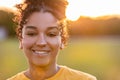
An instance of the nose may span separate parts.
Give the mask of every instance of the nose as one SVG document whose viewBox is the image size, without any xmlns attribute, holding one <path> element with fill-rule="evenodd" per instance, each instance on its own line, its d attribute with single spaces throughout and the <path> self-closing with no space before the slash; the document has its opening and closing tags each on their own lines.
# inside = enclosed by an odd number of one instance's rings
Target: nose
<svg viewBox="0 0 120 80">
<path fill-rule="evenodd" d="M 47 43 L 45 38 L 44 34 L 40 34 L 40 36 L 39 34 L 36 42 L 36 45 L 43 47 L 45 47 Z"/>
</svg>

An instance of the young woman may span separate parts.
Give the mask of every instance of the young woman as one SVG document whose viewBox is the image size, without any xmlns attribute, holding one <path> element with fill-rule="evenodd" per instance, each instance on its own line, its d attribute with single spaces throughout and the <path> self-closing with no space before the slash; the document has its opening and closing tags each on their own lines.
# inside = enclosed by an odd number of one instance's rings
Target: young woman
<svg viewBox="0 0 120 80">
<path fill-rule="evenodd" d="M 29 68 L 25 71 L 21 72 L 14 76 L 6 80 L 95 80 L 97 79 L 93 76 L 89 74 L 79 71 L 71 69 L 65 66 L 63 66 L 57 65 L 57 56 L 60 50 L 63 49 L 66 43 L 68 35 L 67 34 L 67 30 L 65 20 L 66 16 L 65 15 L 65 11 L 67 4 L 68 4 L 66 0 L 26 0 L 22 3 L 17 5 L 17 6 L 19 13 L 16 18 L 16 22 L 17 20 L 18 22 L 17 34 L 20 42 L 20 47 L 23 51 L 25 54 L 29 64 Z"/>
</svg>

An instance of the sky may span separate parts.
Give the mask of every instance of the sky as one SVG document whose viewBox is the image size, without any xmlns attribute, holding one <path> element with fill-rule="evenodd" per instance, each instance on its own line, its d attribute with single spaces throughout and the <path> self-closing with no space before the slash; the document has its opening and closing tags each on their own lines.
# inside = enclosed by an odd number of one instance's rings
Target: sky
<svg viewBox="0 0 120 80">
<path fill-rule="evenodd" d="M 80 16 L 84 16 L 95 17 L 107 15 L 118 14 L 116 15 L 120 14 L 120 0 L 68 0 L 69 4 L 67 9 L 66 14 L 68 18 L 68 19 L 72 19 L 74 20 L 80 17 Z M 0 6 L 4 6 L 12 8 L 16 3 L 19 3 L 23 0 L 0 0 Z"/>
</svg>

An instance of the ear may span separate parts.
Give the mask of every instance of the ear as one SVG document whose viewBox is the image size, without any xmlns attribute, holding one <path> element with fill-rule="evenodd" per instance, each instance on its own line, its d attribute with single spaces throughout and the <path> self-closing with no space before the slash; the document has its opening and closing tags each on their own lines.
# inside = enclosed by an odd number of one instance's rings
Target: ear
<svg viewBox="0 0 120 80">
<path fill-rule="evenodd" d="M 23 42 L 19 41 L 19 48 L 22 49 L 23 49 L 22 43 Z"/>
<path fill-rule="evenodd" d="M 60 47 L 61 51 L 64 47 L 64 44 L 62 42 Z"/>
</svg>

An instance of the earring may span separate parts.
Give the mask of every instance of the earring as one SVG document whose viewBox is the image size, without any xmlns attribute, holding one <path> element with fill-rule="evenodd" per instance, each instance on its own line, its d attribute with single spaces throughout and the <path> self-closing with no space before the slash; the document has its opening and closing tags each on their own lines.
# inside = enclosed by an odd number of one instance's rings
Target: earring
<svg viewBox="0 0 120 80">
<path fill-rule="evenodd" d="M 23 49 L 22 43 L 20 41 L 19 45 L 19 49 Z"/>
<path fill-rule="evenodd" d="M 61 51 L 64 47 L 64 44 L 62 43 L 60 47 Z"/>
</svg>

